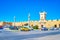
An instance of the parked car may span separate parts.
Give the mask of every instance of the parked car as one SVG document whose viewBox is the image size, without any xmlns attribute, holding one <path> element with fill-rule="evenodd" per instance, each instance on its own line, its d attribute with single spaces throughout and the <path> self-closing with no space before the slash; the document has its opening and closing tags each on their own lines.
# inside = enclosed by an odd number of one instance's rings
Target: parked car
<svg viewBox="0 0 60 40">
<path fill-rule="evenodd" d="M 3 26 L 0 26 L 0 32 L 2 32 L 3 28 Z"/>
<path fill-rule="evenodd" d="M 30 29 L 26 27 L 23 27 L 19 30 L 24 31 L 30 31 Z"/>
<path fill-rule="evenodd" d="M 45 27 L 42 27 L 41 30 L 43 31 L 47 31 L 49 29 Z"/>
<path fill-rule="evenodd" d="M 3 29 L 3 26 L 0 26 L 0 29 Z"/>
<path fill-rule="evenodd" d="M 51 27 L 50 30 L 59 30 L 59 28 Z"/>
<path fill-rule="evenodd" d="M 17 30 L 19 29 L 15 26 L 14 28 L 14 26 L 10 26 L 9 29 L 13 30 Z"/>
</svg>

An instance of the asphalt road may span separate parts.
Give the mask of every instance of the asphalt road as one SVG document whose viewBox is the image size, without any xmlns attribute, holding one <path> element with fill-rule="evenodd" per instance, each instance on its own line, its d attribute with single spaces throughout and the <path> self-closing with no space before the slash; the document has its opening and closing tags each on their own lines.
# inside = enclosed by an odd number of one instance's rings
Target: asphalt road
<svg viewBox="0 0 60 40">
<path fill-rule="evenodd" d="M 50 31 L 41 31 L 37 30 L 35 31 L 23 32 L 24 31 L 16 32 L 10 32 L 6 31 L 0 32 L 0 40 L 60 40 L 60 30 Z"/>
</svg>

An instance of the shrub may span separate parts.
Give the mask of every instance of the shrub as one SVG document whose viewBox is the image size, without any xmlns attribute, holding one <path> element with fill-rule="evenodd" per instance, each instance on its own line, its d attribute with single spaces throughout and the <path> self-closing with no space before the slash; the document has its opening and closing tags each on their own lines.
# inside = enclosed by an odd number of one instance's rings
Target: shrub
<svg viewBox="0 0 60 40">
<path fill-rule="evenodd" d="M 32 27 L 34 28 L 32 29 L 38 29 L 38 25 L 36 25 Z"/>
</svg>

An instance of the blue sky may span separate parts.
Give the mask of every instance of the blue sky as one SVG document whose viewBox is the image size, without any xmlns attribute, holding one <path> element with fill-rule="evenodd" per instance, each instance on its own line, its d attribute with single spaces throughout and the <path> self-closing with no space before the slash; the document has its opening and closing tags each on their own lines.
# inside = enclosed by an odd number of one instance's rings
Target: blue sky
<svg viewBox="0 0 60 40">
<path fill-rule="evenodd" d="M 46 17 L 47 15 L 46 19 L 48 20 L 52 19 L 50 20 L 56 19 L 60 19 L 60 0 L 0 0 L 0 21 L 9 21 L 13 22 L 13 20 L 14 22 L 13 17 L 16 16 L 16 20 L 17 22 L 22 21 L 27 21 L 28 19 L 28 13 L 30 13 L 30 19 L 33 20 L 39 20 L 40 19 L 39 16 L 39 12 L 44 11 L 48 12 L 47 13 Z"/>
</svg>

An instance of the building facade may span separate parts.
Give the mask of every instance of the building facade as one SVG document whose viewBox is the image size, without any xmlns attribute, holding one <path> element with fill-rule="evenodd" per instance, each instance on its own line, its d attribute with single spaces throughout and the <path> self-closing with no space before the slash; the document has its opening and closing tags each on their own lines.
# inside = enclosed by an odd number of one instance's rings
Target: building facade
<svg viewBox="0 0 60 40">
<path fill-rule="evenodd" d="M 46 14 L 47 14 L 44 10 L 43 12 L 39 12 L 40 16 L 40 20 L 38 21 L 30 21 L 30 15 L 29 13 L 28 20 L 27 22 L 14 22 L 16 21 L 12 22 L 0 22 L 0 26 L 3 26 L 7 24 L 12 26 L 16 25 L 14 26 L 25 26 L 25 24 L 31 26 L 32 27 L 36 25 L 38 25 L 39 28 L 44 27 L 50 28 L 51 27 L 60 27 L 60 20 L 46 20 Z"/>
</svg>

